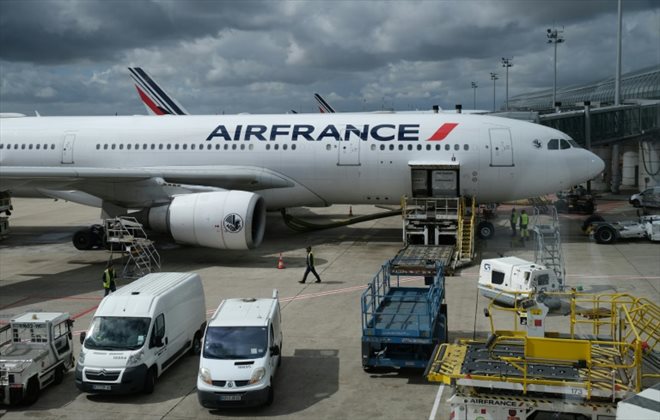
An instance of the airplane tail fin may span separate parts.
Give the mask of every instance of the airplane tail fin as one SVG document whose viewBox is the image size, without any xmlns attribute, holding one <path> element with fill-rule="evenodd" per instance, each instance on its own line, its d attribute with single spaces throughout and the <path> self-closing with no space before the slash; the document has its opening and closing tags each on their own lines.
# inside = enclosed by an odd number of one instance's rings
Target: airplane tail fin
<svg viewBox="0 0 660 420">
<path fill-rule="evenodd" d="M 175 115 L 189 115 L 188 111 L 182 106 L 162 88 L 140 67 L 129 68 L 130 75 L 134 82 L 141 100 L 150 114 L 159 115 L 164 115 L 168 114 Z"/>
<path fill-rule="evenodd" d="M 319 106 L 319 111 L 322 113 L 333 113 L 337 112 L 317 93 L 315 93 L 314 96 L 315 100 L 318 102 Z"/>
</svg>

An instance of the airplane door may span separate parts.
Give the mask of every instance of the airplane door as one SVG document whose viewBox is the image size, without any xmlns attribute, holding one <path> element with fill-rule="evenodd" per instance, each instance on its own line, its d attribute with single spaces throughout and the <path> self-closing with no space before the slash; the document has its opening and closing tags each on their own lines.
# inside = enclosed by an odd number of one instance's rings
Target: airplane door
<svg viewBox="0 0 660 420">
<path fill-rule="evenodd" d="M 61 164 L 70 164 L 74 163 L 73 160 L 73 148 L 75 140 L 75 134 L 66 134 L 64 138 L 62 152 L 62 159 Z"/>
<path fill-rule="evenodd" d="M 338 165 L 342 166 L 360 166 L 360 146 L 361 138 L 354 138 L 357 136 L 350 136 L 347 140 L 338 142 Z"/>
<path fill-rule="evenodd" d="M 491 166 L 514 166 L 513 157 L 512 142 L 510 132 L 508 128 L 493 128 L 489 130 L 490 134 L 491 164 Z"/>
</svg>

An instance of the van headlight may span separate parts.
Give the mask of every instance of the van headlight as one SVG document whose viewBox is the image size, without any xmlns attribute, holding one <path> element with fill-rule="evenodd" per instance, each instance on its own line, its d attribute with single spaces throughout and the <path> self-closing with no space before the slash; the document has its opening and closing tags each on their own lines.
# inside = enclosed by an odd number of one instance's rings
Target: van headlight
<svg viewBox="0 0 660 420">
<path fill-rule="evenodd" d="M 78 362 L 80 365 L 84 365 L 85 359 L 85 352 L 82 350 L 81 350 L 78 357 Z"/>
<path fill-rule="evenodd" d="M 249 384 L 255 384 L 260 382 L 263 378 L 265 374 L 265 369 L 263 368 L 258 368 L 254 370 L 254 371 L 249 382 Z"/>
<path fill-rule="evenodd" d="M 205 368 L 200 368 L 199 373 L 199 378 L 205 383 L 212 385 L 212 381 L 209 369 Z"/>
<path fill-rule="evenodd" d="M 130 367 L 135 366 L 140 364 L 144 354 L 143 350 L 141 350 L 129 356 L 127 362 L 127 367 Z"/>
</svg>

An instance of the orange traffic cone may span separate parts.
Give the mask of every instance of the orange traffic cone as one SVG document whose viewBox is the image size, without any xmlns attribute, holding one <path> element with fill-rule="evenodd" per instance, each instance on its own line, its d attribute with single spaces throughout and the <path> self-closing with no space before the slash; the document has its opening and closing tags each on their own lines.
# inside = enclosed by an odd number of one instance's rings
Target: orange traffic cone
<svg viewBox="0 0 660 420">
<path fill-rule="evenodd" d="M 285 267 L 281 253 L 280 253 L 277 265 L 277 269 L 285 269 Z"/>
<path fill-rule="evenodd" d="M 349 206 L 349 217 L 353 217 L 352 206 Z"/>
</svg>

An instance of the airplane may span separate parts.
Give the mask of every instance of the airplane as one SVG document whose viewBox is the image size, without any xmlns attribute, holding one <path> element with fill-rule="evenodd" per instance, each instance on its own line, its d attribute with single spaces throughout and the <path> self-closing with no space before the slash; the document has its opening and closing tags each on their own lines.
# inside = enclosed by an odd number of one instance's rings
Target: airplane
<svg viewBox="0 0 660 420">
<path fill-rule="evenodd" d="M 399 204 L 401 197 L 472 196 L 482 203 L 510 201 L 563 190 L 596 177 L 604 169 L 604 162 L 560 131 L 532 123 L 495 117 L 461 114 L 334 114 L 233 115 L 160 117 L 138 116 L 82 117 L 22 117 L 2 119 L 0 130 L 0 189 L 16 197 L 52 197 L 102 208 L 104 219 L 130 213 L 152 230 L 169 233 L 178 243 L 221 249 L 251 249 L 260 245 L 264 235 L 266 211 L 303 206 L 327 206 L 333 204 Z M 494 231 L 491 222 L 482 221 L 477 230 Z"/>
<path fill-rule="evenodd" d="M 155 82 L 155 80 L 140 67 L 128 68 L 139 96 L 146 108 L 148 113 L 152 115 L 189 115 L 189 112 L 177 101 Z"/>
</svg>

